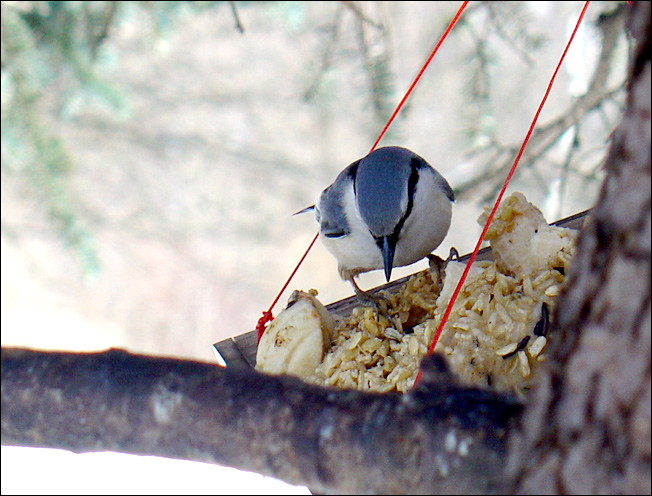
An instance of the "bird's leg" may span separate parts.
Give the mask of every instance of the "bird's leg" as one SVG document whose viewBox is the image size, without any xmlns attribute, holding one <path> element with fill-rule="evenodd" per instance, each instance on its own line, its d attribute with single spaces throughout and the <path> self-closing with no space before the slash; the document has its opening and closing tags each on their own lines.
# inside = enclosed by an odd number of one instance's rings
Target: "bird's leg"
<svg viewBox="0 0 652 496">
<path fill-rule="evenodd" d="M 363 306 L 370 306 L 374 308 L 376 312 L 382 315 L 391 323 L 395 325 L 393 317 L 389 314 L 389 310 L 391 303 L 388 297 L 383 294 L 378 293 L 374 294 L 361 290 L 355 281 L 353 275 L 347 279 L 352 284 L 354 291 L 359 303 Z"/>
<path fill-rule="evenodd" d="M 438 292 L 441 292 L 445 275 L 445 271 L 447 264 L 451 261 L 455 261 L 459 260 L 459 254 L 456 249 L 452 247 L 446 260 L 441 259 L 439 256 L 432 254 L 427 255 L 429 262 L 429 269 L 435 283 L 437 284 Z"/>
<path fill-rule="evenodd" d="M 377 293 L 378 294 L 374 294 L 361 290 L 352 276 L 347 280 L 352 284 L 356 296 L 361 305 L 366 306 L 373 306 L 376 310 L 380 311 L 383 309 L 378 306 L 380 302 L 384 303 L 384 307 L 385 311 L 386 311 L 390 304 L 389 300 L 385 295 Z"/>
</svg>

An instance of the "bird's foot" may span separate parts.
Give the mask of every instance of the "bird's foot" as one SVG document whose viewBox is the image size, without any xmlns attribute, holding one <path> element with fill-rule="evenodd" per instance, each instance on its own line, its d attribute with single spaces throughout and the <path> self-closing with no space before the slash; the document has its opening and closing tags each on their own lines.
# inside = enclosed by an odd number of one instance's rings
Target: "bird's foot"
<svg viewBox="0 0 652 496">
<path fill-rule="evenodd" d="M 391 306 L 389 298 L 383 294 L 379 293 L 374 294 L 357 289 L 355 292 L 356 297 L 358 301 L 362 306 L 373 307 L 377 311 L 386 313 Z"/>
<path fill-rule="evenodd" d="M 361 306 L 372 307 L 378 315 L 382 315 L 397 330 L 402 333 L 402 326 L 400 321 L 401 320 L 392 316 L 389 311 L 391 308 L 391 301 L 385 294 L 379 293 L 372 293 L 361 290 L 351 277 L 350 281 L 352 284 L 357 299 Z"/>
<path fill-rule="evenodd" d="M 451 247 L 448 258 L 444 260 L 438 256 L 433 254 L 428 255 L 429 265 L 430 272 L 437 286 L 438 292 L 441 292 L 445 275 L 445 271 L 447 264 L 451 261 L 455 261 L 459 260 L 459 252 L 453 247 Z"/>
</svg>

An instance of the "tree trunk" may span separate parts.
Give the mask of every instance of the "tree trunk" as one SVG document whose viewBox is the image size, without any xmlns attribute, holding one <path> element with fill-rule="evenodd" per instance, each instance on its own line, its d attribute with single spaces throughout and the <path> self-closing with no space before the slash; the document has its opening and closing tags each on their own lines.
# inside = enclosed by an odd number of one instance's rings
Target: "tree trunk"
<svg viewBox="0 0 652 496">
<path fill-rule="evenodd" d="M 650 143 L 651 128 L 650 117 L 650 2 L 634 2 L 634 12 L 630 19 L 630 29 L 637 42 L 629 83 L 627 107 L 619 128 L 615 131 L 606 163 L 608 175 L 603 184 L 598 202 L 580 236 L 566 291 L 561 295 L 554 319 L 556 323 L 550 352 L 554 359 L 533 392 L 522 421 L 510 440 L 511 453 L 508 470 L 517 493 L 565 493 L 584 494 L 607 493 L 650 493 L 651 462 L 650 289 L 651 226 Z"/>
</svg>

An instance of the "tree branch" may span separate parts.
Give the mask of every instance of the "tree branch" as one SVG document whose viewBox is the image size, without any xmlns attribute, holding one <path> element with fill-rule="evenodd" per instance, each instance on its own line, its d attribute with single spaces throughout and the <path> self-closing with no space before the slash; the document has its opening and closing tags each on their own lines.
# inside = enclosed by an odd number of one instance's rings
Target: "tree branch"
<svg viewBox="0 0 652 496">
<path fill-rule="evenodd" d="M 522 407 L 512 399 L 489 392 L 452 386 L 442 361 L 434 356 L 427 360 L 421 385 L 408 395 L 338 391 L 309 385 L 290 377 L 273 377 L 246 370 L 231 370 L 199 362 L 135 355 L 119 350 L 86 354 L 34 351 L 23 349 L 2 349 L 2 444 L 59 448 L 76 452 L 109 451 L 152 455 L 221 464 L 276 477 L 293 484 L 308 485 L 313 490 L 346 493 L 410 493 L 439 492 L 468 494 L 500 491 L 497 475 L 505 460 L 504 440 L 508 421 L 519 413 Z"/>
<path fill-rule="evenodd" d="M 234 19 L 235 23 L 235 27 L 241 34 L 245 34 L 245 30 L 240 18 L 238 11 L 237 6 L 235 1 L 229 1 L 228 4 L 229 2 Z"/>
<path fill-rule="evenodd" d="M 520 167 L 523 170 L 541 158 L 561 137 L 569 128 L 578 122 L 586 115 L 601 106 L 605 100 L 611 98 L 623 90 L 621 86 L 610 89 L 606 87 L 618 39 L 623 30 L 626 17 L 626 6 L 621 6 L 609 15 L 603 15 L 598 24 L 603 40 L 600 55 L 596 67 L 591 78 L 587 92 L 577 99 L 570 108 L 556 119 L 535 129 L 530 139 Z M 515 145 L 503 145 L 497 142 L 493 142 L 485 148 L 474 153 L 491 151 L 492 159 L 485 161 L 487 165 L 475 175 L 464 182 L 455 187 L 456 196 L 463 198 L 477 188 L 496 178 L 501 178 L 501 182 L 487 195 L 492 198 L 502 185 L 502 180 L 511 166 L 519 146 Z"/>
</svg>

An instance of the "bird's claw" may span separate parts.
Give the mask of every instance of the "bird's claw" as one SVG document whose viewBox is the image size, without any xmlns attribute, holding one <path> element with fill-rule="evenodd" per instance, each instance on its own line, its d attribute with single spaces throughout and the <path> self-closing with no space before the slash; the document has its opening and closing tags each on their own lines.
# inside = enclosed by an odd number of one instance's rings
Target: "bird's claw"
<svg viewBox="0 0 652 496">
<path fill-rule="evenodd" d="M 357 290 L 355 293 L 359 303 L 364 306 L 372 307 L 379 312 L 386 312 L 391 305 L 389 298 L 383 294 L 377 293 L 374 294 L 360 290 Z"/>
<path fill-rule="evenodd" d="M 445 262 L 447 263 L 451 261 L 458 261 L 460 257 L 459 253 L 455 247 L 451 247 L 449 253 L 449 255 Z"/>
<path fill-rule="evenodd" d="M 379 293 L 371 293 L 363 291 L 354 284 L 355 295 L 358 301 L 362 306 L 371 307 L 375 310 L 378 315 L 381 315 L 386 318 L 388 322 L 395 326 L 399 332 L 402 332 L 402 326 L 399 321 L 398 325 L 395 318 L 388 312 L 391 307 L 391 301 L 385 294 Z"/>
<path fill-rule="evenodd" d="M 438 292 L 442 291 L 445 275 L 445 271 L 448 263 L 452 261 L 459 261 L 459 252 L 453 247 L 451 247 L 448 258 L 445 260 L 436 255 L 432 254 L 427 255 L 429 263 L 429 269 L 435 283 L 436 283 Z"/>
</svg>

